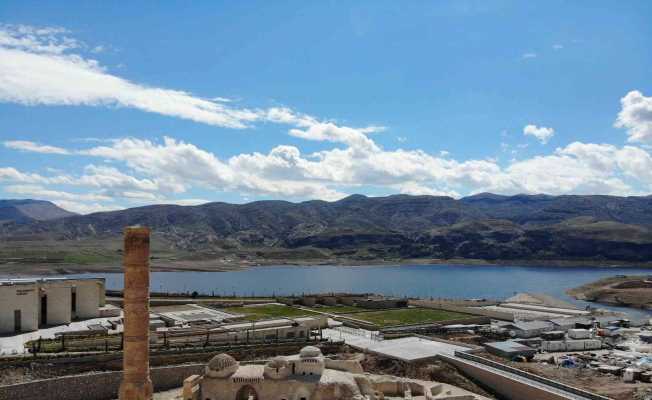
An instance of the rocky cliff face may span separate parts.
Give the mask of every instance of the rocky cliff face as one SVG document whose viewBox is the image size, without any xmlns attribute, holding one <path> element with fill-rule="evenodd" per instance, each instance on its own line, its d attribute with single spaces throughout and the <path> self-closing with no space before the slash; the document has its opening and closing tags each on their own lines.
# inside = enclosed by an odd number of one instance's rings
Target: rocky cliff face
<svg viewBox="0 0 652 400">
<path fill-rule="evenodd" d="M 344 255 L 361 258 L 472 258 L 494 260 L 527 259 L 566 259 L 632 261 L 652 261 L 652 197 L 572 196 L 504 196 L 481 194 L 457 200 L 447 197 L 397 195 L 372 198 L 356 195 L 334 202 L 312 201 L 300 203 L 277 201 L 263 201 L 240 205 L 221 203 L 211 203 L 199 206 L 159 205 L 43 221 L 25 220 L 6 222 L 0 225 L 0 237 L 11 240 L 35 240 L 44 239 L 67 240 L 111 238 L 120 235 L 124 226 L 139 224 L 149 226 L 153 232 L 166 238 L 178 249 L 196 252 L 207 252 L 228 249 L 318 249 L 325 254 Z"/>
</svg>

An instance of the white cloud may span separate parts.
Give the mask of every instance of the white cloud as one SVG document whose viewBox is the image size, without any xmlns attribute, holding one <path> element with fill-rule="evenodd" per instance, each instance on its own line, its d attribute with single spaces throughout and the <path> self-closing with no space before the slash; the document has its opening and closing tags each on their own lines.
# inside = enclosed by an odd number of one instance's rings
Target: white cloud
<svg viewBox="0 0 652 400">
<path fill-rule="evenodd" d="M 561 44 L 555 44 L 551 47 L 555 50 L 560 50 L 564 48 L 565 47 Z"/>
<path fill-rule="evenodd" d="M 194 206 L 209 203 L 210 201 L 211 200 L 202 199 L 196 198 L 198 199 L 191 198 L 187 198 L 189 199 L 173 199 L 171 200 L 169 199 L 164 202 L 167 204 L 173 204 L 185 206 Z"/>
<path fill-rule="evenodd" d="M 281 175 L 272 180 L 254 173 L 250 170 L 239 168 L 224 162 L 213 154 L 190 144 L 166 137 L 161 145 L 150 141 L 130 138 L 117 141 L 111 146 L 101 146 L 89 149 L 83 154 L 121 161 L 141 174 L 153 177 L 180 192 L 186 191 L 189 186 L 196 186 L 224 191 L 239 191 L 259 194 L 298 197 L 312 197 L 332 199 L 341 198 L 343 194 L 313 182 L 296 181 Z M 268 168 L 272 168 L 275 163 L 281 169 L 287 169 L 293 161 L 293 157 L 298 157 L 298 149 L 290 146 L 281 146 L 271 151 L 268 158 L 257 154 L 241 156 L 253 160 L 249 167 L 255 170 L 255 163 L 264 158 Z M 233 162 L 237 163 L 237 156 Z"/>
<path fill-rule="evenodd" d="M 109 204 L 109 205 L 101 203 L 93 202 L 83 202 L 67 200 L 55 199 L 51 201 L 58 206 L 66 210 L 80 214 L 88 214 L 98 212 L 102 212 L 119 210 L 125 208 L 118 205 Z"/>
<path fill-rule="evenodd" d="M 88 165 L 80 176 L 59 175 L 50 177 L 22 172 L 9 167 L 0 169 L 0 180 L 42 185 L 63 184 L 96 190 L 93 199 L 105 197 L 124 202 L 192 204 L 171 198 L 169 194 L 187 193 L 199 188 L 220 192 L 236 192 L 246 195 L 299 199 L 312 198 L 336 200 L 362 186 L 394 190 L 402 193 L 458 196 L 472 193 L 488 191 L 505 194 L 528 193 L 569 194 L 613 194 L 618 195 L 639 194 L 652 188 L 652 157 L 646 150 L 633 146 L 618 147 L 613 145 L 575 142 L 552 153 L 512 162 L 502 168 L 495 159 L 461 161 L 419 150 L 384 150 L 378 146 L 356 147 L 357 143 L 344 148 L 334 148 L 311 154 L 304 154 L 295 146 L 279 145 L 267 153 L 239 154 L 223 161 L 212 153 L 189 143 L 166 137 L 161 143 L 141 139 L 127 138 L 114 141 L 110 145 L 91 147 L 80 153 L 114 161 L 112 167 Z M 121 171 L 122 166 L 133 170 L 133 175 Z M 72 197 L 58 196 L 63 200 L 73 201 Z"/>
<path fill-rule="evenodd" d="M 181 91 L 146 87 L 109 74 L 95 61 L 84 59 L 76 55 L 45 54 L 0 47 L 0 101 L 20 103 L 26 105 L 75 105 L 98 106 L 114 105 L 139 109 L 143 111 L 187 119 L 212 125 L 236 128 L 244 128 L 248 122 L 258 119 L 256 112 L 244 109 L 240 110 L 231 109 L 220 104 L 196 97 Z"/>
<path fill-rule="evenodd" d="M 256 122 L 269 122 L 293 126 L 290 135 L 312 140 L 340 142 L 356 146 L 374 146 L 365 135 L 384 130 L 383 126 L 371 126 L 359 129 L 336 125 L 331 122 L 322 122 L 311 116 L 297 113 L 287 107 L 274 107 L 267 109 L 236 108 L 229 105 L 231 100 L 223 97 L 215 97 L 211 100 L 199 97 L 183 91 L 153 87 L 133 82 L 110 73 L 96 61 L 70 52 L 80 47 L 77 42 L 66 37 L 58 37 L 66 31 L 50 28 L 25 28 L 3 25 L 0 29 L 0 101 L 17 103 L 25 105 L 70 105 L 127 107 L 158 114 L 185 119 L 205 124 L 230 128 L 246 128 Z"/>
<path fill-rule="evenodd" d="M 523 59 L 532 59 L 537 57 L 538 56 L 537 53 L 533 52 L 527 52 L 528 53 L 524 53 L 522 56 Z"/>
<path fill-rule="evenodd" d="M 383 129 L 375 126 L 358 129 L 338 126 L 332 123 L 318 123 L 310 125 L 306 130 L 296 129 L 290 129 L 290 135 L 308 140 L 327 141 L 344 143 L 352 147 L 367 150 L 377 150 L 378 148 L 374 142 L 370 138 L 366 136 L 366 133 L 378 132 Z"/>
<path fill-rule="evenodd" d="M 527 136 L 532 136 L 536 138 L 540 143 L 545 144 L 549 141 L 549 139 L 553 137 L 555 132 L 553 128 L 543 127 L 545 126 L 538 127 L 532 124 L 529 124 L 523 128 L 523 134 Z"/>
<path fill-rule="evenodd" d="M 87 144 L 84 150 L 74 150 L 21 140 L 5 141 L 5 146 L 15 150 L 98 158 L 97 163 L 88 165 L 80 172 L 51 171 L 52 175 L 21 171 L 9 166 L 0 167 L 0 182 L 12 183 L 5 190 L 29 192 L 53 199 L 76 211 L 110 209 L 127 204 L 165 203 L 194 204 L 208 200 L 192 198 L 204 195 L 193 191 L 236 192 L 245 195 L 298 199 L 313 198 L 336 200 L 364 186 L 395 190 L 402 193 L 458 196 L 487 190 L 502 193 L 582 193 L 631 194 L 652 188 L 652 159 L 647 151 L 639 147 L 575 142 L 552 153 L 500 165 L 496 159 L 456 160 L 444 151 L 432 154 L 422 150 L 386 150 L 374 141 L 372 134 L 386 129 L 375 125 L 359 128 L 343 126 L 283 107 L 260 109 L 235 108 L 227 98 L 204 99 L 182 91 L 151 87 L 113 75 L 95 61 L 70 52 L 86 46 L 65 37 L 65 30 L 22 28 L 2 26 L 0 30 L 0 100 L 25 104 L 122 106 L 217 126 L 241 128 L 268 123 L 288 125 L 290 135 L 301 139 L 334 143 L 333 147 L 306 155 L 297 146 L 279 145 L 266 152 L 240 154 L 224 159 L 192 143 L 166 137 L 161 141 L 127 138 Z M 633 90 L 624 97 L 616 125 L 628 129 L 629 141 L 650 144 L 652 140 L 652 100 Z M 552 128 L 530 124 L 522 132 L 546 144 L 555 133 Z M 514 154 L 524 146 L 505 143 L 502 150 Z M 531 53 L 524 58 L 537 57 Z M 81 188 L 88 190 L 80 196 Z"/>
<path fill-rule="evenodd" d="M 33 198 L 51 200 L 85 201 L 110 201 L 113 199 L 106 195 L 90 193 L 72 193 L 48 189 L 37 185 L 9 185 L 4 187 L 5 192 L 27 196 Z"/>
<path fill-rule="evenodd" d="M 46 145 L 42 145 L 31 141 L 15 140 L 11 141 L 6 141 L 3 143 L 5 147 L 13 149 L 46 154 L 69 154 L 69 151 L 64 148 Z"/>
<path fill-rule="evenodd" d="M 442 191 L 413 182 L 405 182 L 407 183 L 398 186 L 398 189 L 401 194 L 418 195 L 442 196 L 446 196 L 456 198 L 460 198 L 460 193 L 453 191 Z"/>
<path fill-rule="evenodd" d="M 621 100 L 621 110 L 618 115 L 615 126 L 627 129 L 628 137 L 628 142 L 635 142 L 647 144 L 652 144 L 652 97 L 646 97 L 638 90 L 628 92 Z"/>
<path fill-rule="evenodd" d="M 63 176 L 48 177 L 35 173 L 24 173 L 12 167 L 0 167 L 0 182 L 15 182 L 35 184 L 68 184 L 72 181 L 69 177 L 62 175 Z"/>
<path fill-rule="evenodd" d="M 116 168 L 103 165 L 98 166 L 92 164 L 86 166 L 84 174 L 74 180 L 74 184 L 83 186 L 116 190 L 118 189 L 138 192 L 149 191 L 165 193 L 179 193 L 185 190 L 184 186 L 168 180 L 163 177 L 159 179 L 140 179 L 124 173 L 120 171 Z"/>
<path fill-rule="evenodd" d="M 64 35 L 70 32 L 62 28 L 56 27 L 49 27 L 39 28 L 23 25 L 12 25 L 0 24 L 0 46 L 6 48 L 23 50 L 38 53 L 60 54 L 68 50 L 75 49 L 80 47 L 80 43 L 76 40 Z"/>
</svg>

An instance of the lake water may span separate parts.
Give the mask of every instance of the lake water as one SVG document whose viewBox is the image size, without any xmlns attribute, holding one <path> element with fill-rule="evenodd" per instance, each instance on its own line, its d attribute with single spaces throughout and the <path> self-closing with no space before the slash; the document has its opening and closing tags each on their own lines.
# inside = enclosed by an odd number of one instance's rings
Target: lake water
<svg viewBox="0 0 652 400">
<path fill-rule="evenodd" d="M 224 272 L 155 272 L 151 274 L 151 290 L 163 292 L 193 292 L 226 295 L 285 295 L 321 292 L 341 292 L 374 293 L 396 296 L 458 298 L 479 298 L 502 299 L 519 292 L 545 293 L 581 305 L 590 304 L 576 301 L 566 294 L 566 290 L 604 277 L 616 275 L 641 275 L 652 274 L 652 270 L 643 268 L 552 267 L 433 265 L 402 265 L 398 266 L 365 266 L 361 267 L 331 266 L 277 266 L 255 267 L 243 270 Z M 121 289 L 123 284 L 122 274 L 81 274 L 73 276 L 106 278 L 108 289 Z M 642 311 L 634 314 L 642 315 Z"/>
</svg>

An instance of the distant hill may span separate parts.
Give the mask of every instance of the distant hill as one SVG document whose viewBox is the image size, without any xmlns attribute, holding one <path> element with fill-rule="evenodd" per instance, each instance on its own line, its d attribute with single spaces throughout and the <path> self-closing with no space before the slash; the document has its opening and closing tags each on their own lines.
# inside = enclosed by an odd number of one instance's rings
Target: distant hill
<svg viewBox="0 0 652 400">
<path fill-rule="evenodd" d="M 478 194 L 458 200 L 448 197 L 395 195 L 386 197 L 370 197 L 354 195 L 335 202 L 311 201 L 296 203 L 281 201 L 262 201 L 245 204 L 211 203 L 195 206 L 159 205 L 45 220 L 18 220 L 0 225 L 0 238 L 12 241 L 49 239 L 64 241 L 88 239 L 99 240 L 120 237 L 124 226 L 138 224 L 148 226 L 174 250 L 206 255 L 233 252 L 249 257 L 266 257 L 273 253 L 289 259 L 300 251 L 302 257 L 345 258 L 355 260 L 426 258 L 448 259 L 455 258 L 494 260 L 575 260 L 652 262 L 652 197 L 515 195 Z"/>
<path fill-rule="evenodd" d="M 27 199 L 19 200 L 0 200 L 0 223 L 13 222 L 24 223 L 36 221 L 43 221 L 72 216 L 76 214 L 63 209 L 48 201 Z"/>
</svg>

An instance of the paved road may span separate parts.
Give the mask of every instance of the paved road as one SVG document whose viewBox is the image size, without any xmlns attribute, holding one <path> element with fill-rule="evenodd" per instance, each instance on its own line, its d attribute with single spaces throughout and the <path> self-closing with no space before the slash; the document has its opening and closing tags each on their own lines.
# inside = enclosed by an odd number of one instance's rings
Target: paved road
<svg viewBox="0 0 652 400">
<path fill-rule="evenodd" d="M 97 318 L 80 321 L 74 321 L 67 325 L 60 325 L 42 329 L 33 332 L 29 332 L 16 335 L 6 336 L 0 336 L 0 357 L 26 353 L 26 349 L 24 347 L 24 343 L 41 337 L 45 339 L 50 339 L 55 337 L 55 333 L 70 331 L 86 330 L 88 325 L 105 323 L 104 322 L 115 319 L 118 317 L 109 317 L 107 318 Z"/>
</svg>

